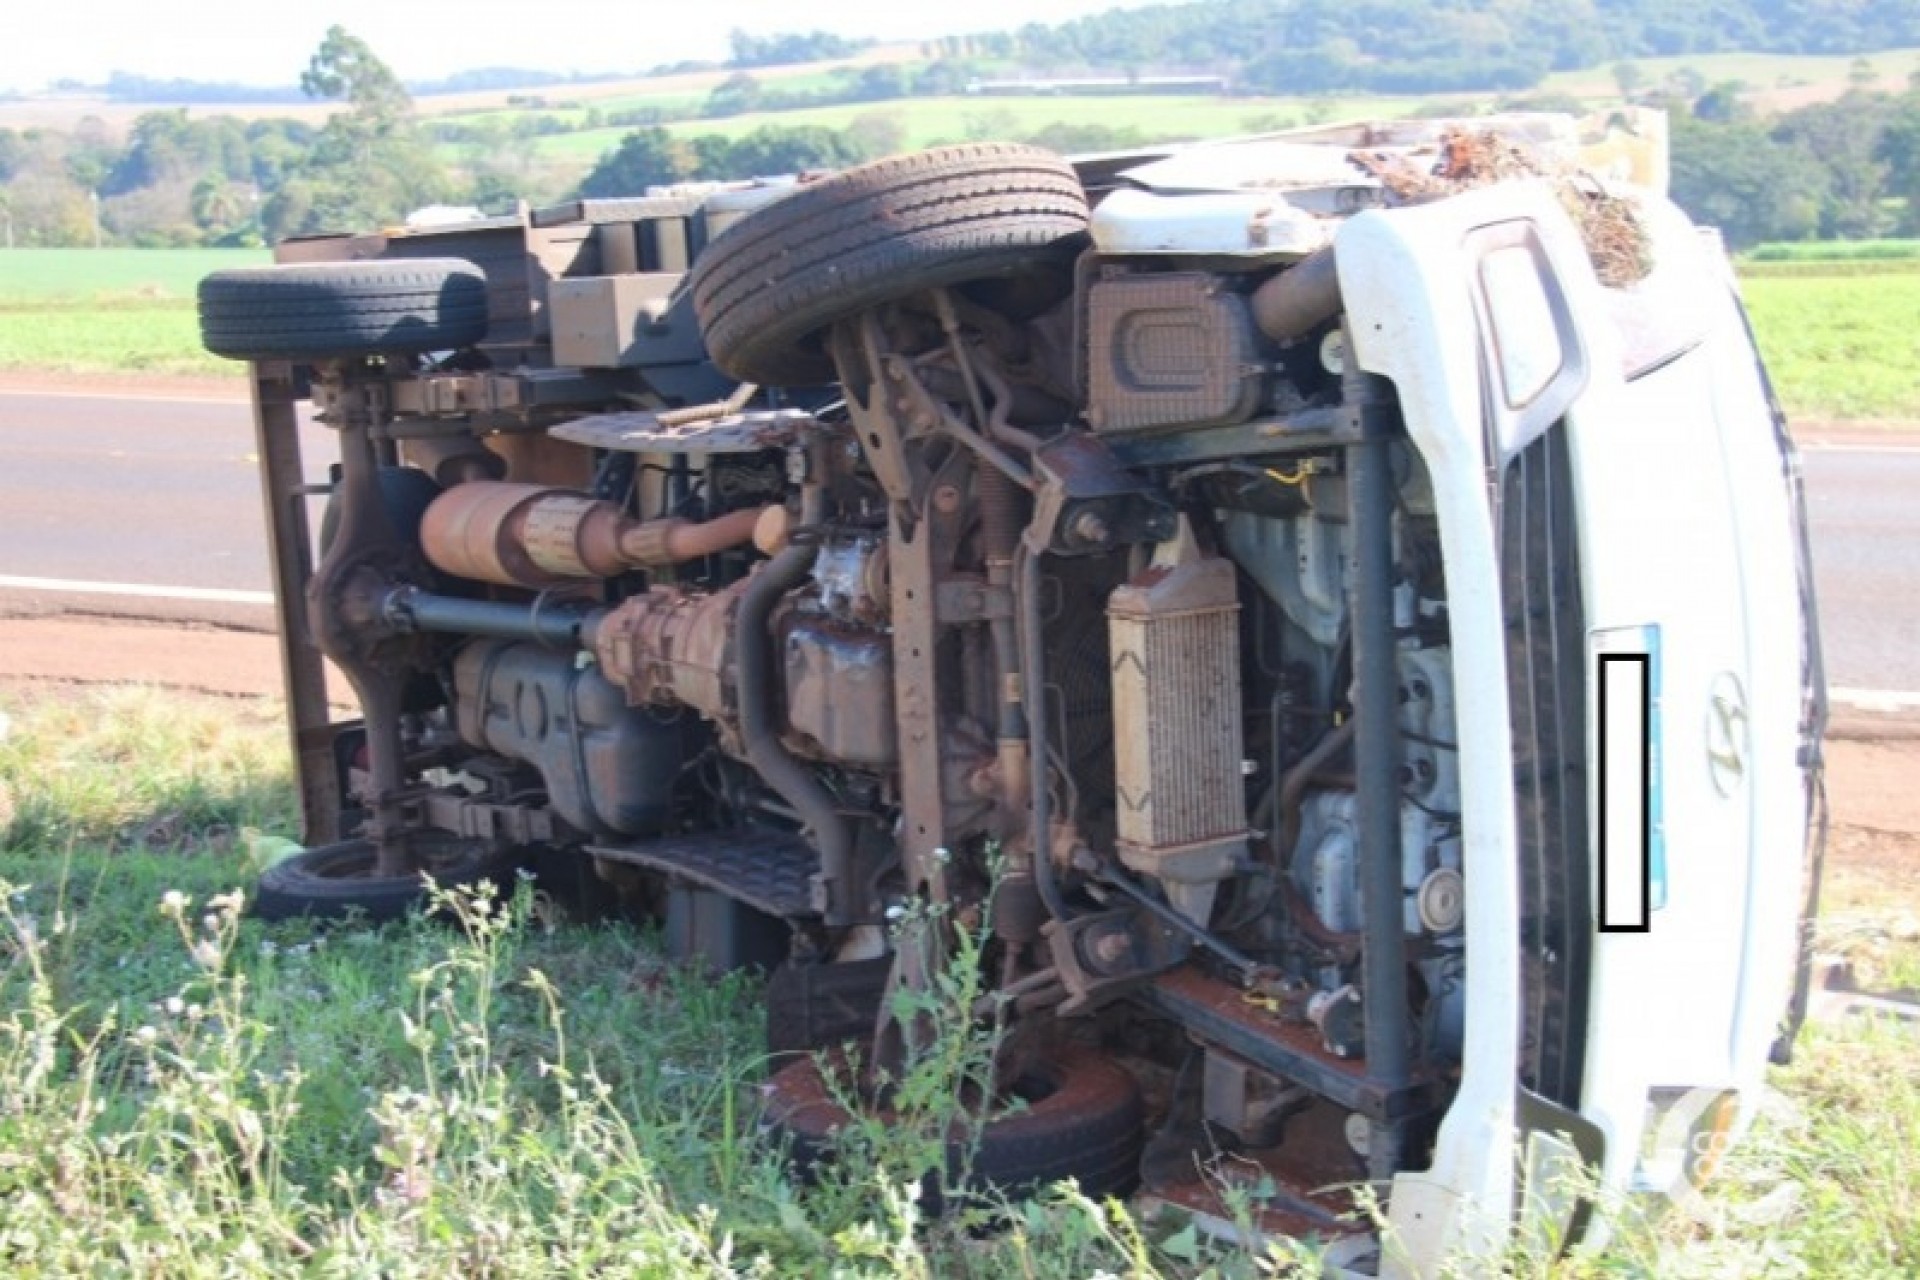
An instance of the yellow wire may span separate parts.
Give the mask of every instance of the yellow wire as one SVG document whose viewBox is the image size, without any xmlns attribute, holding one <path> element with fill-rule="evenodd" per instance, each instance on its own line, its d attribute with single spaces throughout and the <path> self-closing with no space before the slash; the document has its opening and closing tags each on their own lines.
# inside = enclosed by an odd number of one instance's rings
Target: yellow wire
<svg viewBox="0 0 1920 1280">
<path fill-rule="evenodd" d="M 1302 484 L 1311 472 L 1304 463 L 1295 468 L 1294 473 L 1290 476 L 1275 468 L 1266 468 L 1266 475 L 1279 484 L 1290 487 L 1296 487 Z"/>
</svg>

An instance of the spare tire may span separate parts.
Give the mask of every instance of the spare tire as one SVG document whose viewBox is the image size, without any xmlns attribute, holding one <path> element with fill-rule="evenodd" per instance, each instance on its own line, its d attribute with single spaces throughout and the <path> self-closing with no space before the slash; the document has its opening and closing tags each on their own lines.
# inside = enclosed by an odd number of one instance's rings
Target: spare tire
<svg viewBox="0 0 1920 1280">
<path fill-rule="evenodd" d="M 970 1186 L 990 1187 L 1010 1197 L 1029 1195 L 1058 1180 L 1076 1178 L 1082 1191 L 1095 1199 L 1127 1193 L 1136 1184 L 1144 1137 L 1143 1104 L 1135 1077 L 1114 1060 L 1082 1047 L 1060 1047 L 1029 1065 L 1012 1089 L 1025 1106 L 987 1119 L 972 1154 Z M 788 1140 L 790 1155 L 802 1172 L 831 1157 L 837 1134 L 854 1119 L 828 1083 L 818 1055 L 795 1061 L 776 1072 L 766 1085 L 762 1129 L 768 1136 Z M 957 1174 L 965 1154 L 964 1137 L 956 1135 L 948 1144 L 949 1169 Z"/>
<path fill-rule="evenodd" d="M 424 833 L 416 837 L 416 850 L 423 872 L 398 878 L 377 875 L 377 853 L 372 840 L 358 839 L 304 849 L 267 868 L 259 878 L 250 914 L 268 922 L 299 918 L 332 919 L 358 918 L 369 923 L 397 920 L 428 904 L 427 876 L 442 890 L 474 885 L 486 880 L 504 880 L 517 866 L 518 856 L 513 850 L 499 851 L 484 842 L 465 840 L 443 833 Z"/>
<path fill-rule="evenodd" d="M 471 345 L 485 336 L 487 325 L 487 281 L 478 267 L 460 258 L 431 258 L 286 264 L 216 271 L 199 282 L 198 300 L 202 342 L 209 351 L 228 358 L 312 360 L 447 350 Z"/>
<path fill-rule="evenodd" d="M 1085 195 L 1071 166 L 1050 151 L 1018 144 L 984 143 L 944 147 L 885 159 L 835 174 L 750 213 L 714 239 L 696 261 L 690 278 L 693 301 L 710 356 L 720 369 L 743 381 L 784 386 L 831 382 L 835 371 L 819 337 L 832 323 L 874 306 L 937 287 L 1011 277 L 1035 270 L 1058 277 L 1062 293 L 1070 278 L 1063 270 L 1084 243 L 1089 217 Z"/>
</svg>

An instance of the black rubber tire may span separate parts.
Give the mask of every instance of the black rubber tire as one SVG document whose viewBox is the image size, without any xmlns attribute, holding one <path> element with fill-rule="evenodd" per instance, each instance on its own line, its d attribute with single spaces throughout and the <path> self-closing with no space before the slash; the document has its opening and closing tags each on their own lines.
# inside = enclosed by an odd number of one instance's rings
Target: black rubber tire
<svg viewBox="0 0 1920 1280">
<path fill-rule="evenodd" d="M 371 924 L 404 918 L 429 902 L 422 876 L 374 877 L 375 850 L 371 841 L 358 839 L 305 849 L 268 868 L 258 880 L 250 914 L 264 920 L 356 918 Z M 515 852 L 493 850 L 483 843 L 448 837 L 428 837 L 421 842 L 427 872 L 442 889 L 472 885 L 510 875 L 519 861 Z"/>
<path fill-rule="evenodd" d="M 460 258 L 435 258 L 288 264 L 216 271 L 199 282 L 198 300 L 202 342 L 209 351 L 228 358 L 313 360 L 445 350 L 468 346 L 483 338 L 487 330 L 487 281 L 478 267 Z"/>
<path fill-rule="evenodd" d="M 709 354 L 719 368 L 742 381 L 780 385 L 819 384 L 833 380 L 835 371 L 818 338 L 832 323 L 880 304 L 937 287 L 1011 277 L 1040 268 L 1060 271 L 1084 243 L 1089 217 L 1085 195 L 1070 165 L 1046 149 L 1007 143 L 979 143 L 945 147 L 883 159 L 835 174 L 752 212 L 719 235 L 696 260 L 690 277 L 693 301 Z"/>
<path fill-rule="evenodd" d="M 974 1152 L 969 1186 L 991 1188 L 1013 1199 L 1029 1195 L 1057 1181 L 1073 1177 L 1091 1198 L 1126 1194 L 1136 1185 L 1144 1139 L 1144 1111 L 1139 1087 L 1132 1074 L 1111 1058 L 1073 1046 L 1034 1063 L 1022 1080 L 1022 1093 L 1033 1095 L 1024 1109 L 988 1119 Z M 828 1088 L 818 1057 L 807 1057 L 783 1067 L 766 1084 L 762 1127 L 767 1136 L 788 1140 L 792 1158 L 803 1173 L 831 1157 L 836 1135 L 853 1118 Z M 962 1156 L 961 1139 L 955 1138 L 949 1148 L 949 1168 L 957 1170 Z"/>
</svg>

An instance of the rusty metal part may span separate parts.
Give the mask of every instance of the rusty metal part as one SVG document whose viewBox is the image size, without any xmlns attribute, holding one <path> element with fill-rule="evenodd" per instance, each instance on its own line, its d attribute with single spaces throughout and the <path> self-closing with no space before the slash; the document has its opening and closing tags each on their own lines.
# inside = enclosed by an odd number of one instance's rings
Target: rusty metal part
<svg viewBox="0 0 1920 1280">
<path fill-rule="evenodd" d="M 1284 1117 L 1284 1141 L 1272 1146 L 1244 1146 L 1228 1152 L 1202 1131 L 1194 1132 L 1191 1149 L 1168 1152 L 1160 1161 L 1149 1159 L 1146 1196 L 1180 1207 L 1229 1234 L 1249 1214 L 1255 1228 L 1267 1236 L 1334 1241 L 1366 1233 L 1369 1218 L 1359 1210 L 1355 1189 L 1364 1182 L 1363 1170 L 1345 1139 L 1344 1121 L 1350 1113 L 1324 1103 L 1312 1103 Z"/>
<path fill-rule="evenodd" d="M 975 371 L 980 380 L 985 383 L 994 395 L 994 408 L 986 423 L 986 436 L 998 443 L 1014 446 L 1029 454 L 1041 447 L 1041 438 L 1036 434 L 1012 425 L 1011 416 L 1016 406 L 1017 396 L 1014 387 L 994 369 L 989 361 L 981 361 L 975 364 Z"/>
<path fill-rule="evenodd" d="M 1205 974 L 1194 964 L 1186 964 L 1162 974 L 1134 993 L 1134 997 L 1155 1011 L 1172 1018 L 1208 1044 L 1217 1044 L 1262 1069 L 1298 1083 L 1343 1107 L 1382 1121 L 1402 1121 L 1422 1112 L 1430 1103 L 1434 1082 L 1424 1069 L 1415 1069 L 1404 1083 L 1389 1085 L 1371 1079 L 1362 1063 L 1345 1060 L 1327 1050 L 1314 1026 L 1284 1018 L 1248 1000 L 1243 989 Z"/>
<path fill-rule="evenodd" d="M 894 380 L 881 363 L 888 349 L 886 336 L 876 317 L 869 312 L 855 321 L 842 321 L 830 331 L 829 344 L 857 435 L 861 452 L 890 503 L 912 502 L 923 475 L 916 475 L 902 449 L 905 432 L 914 410 L 910 400 L 892 386 Z"/>
<path fill-rule="evenodd" d="M 1155 975 L 1181 962 L 1189 951 L 1185 943 L 1163 921 L 1134 905 L 1069 918 L 1053 918 L 1040 928 L 1059 981 L 1068 994 L 1057 1010 L 1059 1017 L 1087 1015 L 1137 989 Z"/>
<path fill-rule="evenodd" d="M 300 801 L 302 842 L 309 848 L 339 842 L 343 798 L 335 741 L 349 726 L 333 723 L 329 710 L 322 651 L 314 644 L 303 606 L 302 590 L 313 571 L 293 369 L 288 363 L 255 363 L 250 367 L 256 451 L 258 457 L 269 554 L 275 587 L 274 604 L 295 776 Z"/>
<path fill-rule="evenodd" d="M 471 435 L 423 437 L 405 440 L 401 445 L 402 457 L 407 463 L 424 471 L 443 487 L 475 481 L 503 479 L 507 470 L 507 460 L 498 453 L 490 451 Z"/>
<path fill-rule="evenodd" d="M 789 613 L 782 624 L 786 707 L 790 728 L 811 738 L 832 759 L 863 767 L 889 767 L 899 758 L 894 709 L 893 651 L 890 637 L 880 631 L 812 614 Z"/>
<path fill-rule="evenodd" d="M 1098 878 L 1107 886 L 1118 890 L 1178 936 L 1184 937 L 1212 952 L 1250 983 L 1266 984 L 1275 976 L 1272 967 L 1257 962 L 1175 907 L 1157 899 L 1123 875 L 1109 867 Z"/>
<path fill-rule="evenodd" d="M 794 518 L 784 505 L 770 504 L 762 510 L 753 532 L 752 539 L 755 548 L 768 557 L 776 555 L 790 544 L 794 528 Z"/>
<path fill-rule="evenodd" d="M 749 542 L 764 508 L 737 511 L 700 524 L 677 519 L 640 522 L 624 516 L 616 506 L 579 493 L 497 481 L 480 481 L 456 486 L 433 500 L 421 522 L 421 540 L 429 560 L 443 571 L 460 578 L 535 588 L 577 579 L 610 577 L 636 567 L 657 567 L 694 559 Z"/>
<path fill-rule="evenodd" d="M 1252 316 L 1261 331 L 1276 341 L 1287 342 L 1298 340 L 1338 314 L 1341 308 L 1341 296 L 1333 247 L 1329 246 L 1316 251 L 1262 284 L 1251 295 Z"/>
<path fill-rule="evenodd" d="M 720 401 L 657 412 L 656 417 L 663 427 L 674 429 L 698 423 L 710 422 L 731 416 L 741 411 L 759 389 L 756 383 L 741 383 L 728 397 Z"/>
<path fill-rule="evenodd" d="M 989 622 L 994 675 L 1002 836 L 1013 837 L 1022 834 L 1029 814 L 1030 763 L 1027 754 L 1028 727 L 1018 634 L 1010 609 L 995 609 Z M 977 473 L 978 498 L 989 591 L 998 601 L 1010 603 L 1013 583 L 1013 557 L 1018 547 L 1021 527 L 1020 492 L 1000 471 L 988 468 Z M 1033 842 L 1012 839 L 1004 847 L 1015 866 L 1030 878 Z"/>
<path fill-rule="evenodd" d="M 559 825 L 552 810 L 542 805 L 495 803 L 459 792 L 435 791 L 424 796 L 421 807 L 426 825 L 462 838 L 483 840 L 492 845 L 521 847 L 553 841 L 559 833 Z"/>
<path fill-rule="evenodd" d="M 1109 550 L 1114 544 L 1167 540 L 1176 532 L 1175 508 L 1157 491 L 1120 465 L 1106 439 L 1075 430 L 1056 437 L 1033 455 L 1036 488 L 1033 518 L 1026 535 L 1029 545 L 1061 555 L 1081 555 Z"/>
<path fill-rule="evenodd" d="M 489 435 L 485 442 L 488 449 L 506 460 L 505 480 L 509 482 L 578 491 L 590 490 L 593 480 L 593 459 L 591 453 L 542 432 L 520 432 Z"/>
<path fill-rule="evenodd" d="M 341 363 L 322 369 L 322 379 L 331 385 L 340 435 L 341 479 L 337 489 L 339 520 L 325 558 L 306 585 L 307 627 L 317 647 L 339 667 L 355 691 L 364 717 L 367 759 L 366 784 L 359 799 L 368 816 L 362 833 L 376 845 L 376 874 L 396 878 L 412 875 L 418 866 L 408 842 L 417 825 L 413 803 L 418 793 L 409 787 L 400 722 L 404 689 L 431 638 L 398 634 L 387 621 L 381 604 L 394 586 L 422 569 L 417 550 L 393 525 L 379 481 L 380 460 L 372 434 L 384 417 L 381 399 L 359 380 L 359 367 Z"/>
<path fill-rule="evenodd" d="M 715 593 L 695 593 L 661 586 L 627 600 L 587 623 L 584 637 L 607 678 L 623 689 L 629 704 L 688 705 L 726 730 L 737 729 L 734 620 L 751 579 L 745 579 Z"/>
</svg>

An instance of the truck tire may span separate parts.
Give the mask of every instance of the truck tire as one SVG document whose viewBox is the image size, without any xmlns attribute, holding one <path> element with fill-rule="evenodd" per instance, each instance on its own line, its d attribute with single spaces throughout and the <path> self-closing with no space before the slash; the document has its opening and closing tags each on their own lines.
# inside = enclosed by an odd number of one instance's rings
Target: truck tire
<svg viewBox="0 0 1920 1280">
<path fill-rule="evenodd" d="M 260 875 L 251 909 L 252 916 L 269 921 L 303 918 L 337 920 L 353 917 L 372 924 L 401 919 L 429 902 L 426 885 L 421 876 L 383 877 L 374 874 L 376 855 L 372 841 L 357 839 L 305 849 L 268 868 Z M 425 872 L 442 889 L 467 886 L 506 876 L 515 866 L 516 854 L 490 849 L 486 844 L 449 837 L 425 837 L 421 849 Z"/>
<path fill-rule="evenodd" d="M 693 301 L 710 356 L 721 370 L 743 381 L 780 386 L 831 382 L 834 368 L 819 338 L 832 323 L 877 305 L 937 287 L 1013 277 L 1035 268 L 1063 268 L 1083 244 L 1089 217 L 1085 196 L 1071 166 L 1050 151 L 1018 144 L 980 143 L 945 147 L 884 159 L 835 174 L 754 211 L 716 237 L 695 262 L 691 275 Z"/>
<path fill-rule="evenodd" d="M 1130 1072 L 1113 1060 L 1085 1048 L 1063 1048 L 1034 1063 L 1015 1086 L 1026 1106 L 986 1120 L 973 1155 L 969 1186 L 990 1188 L 1012 1198 L 1029 1195 L 1061 1179 L 1076 1178 L 1082 1191 L 1095 1199 L 1127 1193 L 1136 1184 L 1144 1137 L 1143 1107 L 1139 1087 Z M 785 1065 L 768 1081 L 762 1127 L 767 1136 L 788 1141 L 791 1158 L 803 1173 L 832 1156 L 836 1135 L 853 1119 L 828 1084 L 817 1055 Z M 958 1172 L 964 1153 L 962 1137 L 949 1141 L 949 1169 Z"/>
<path fill-rule="evenodd" d="M 202 342 L 211 353 L 231 358 L 311 360 L 445 350 L 471 345 L 485 335 L 487 324 L 486 280 L 478 267 L 458 258 L 284 264 L 217 271 L 204 278 L 197 289 Z"/>
</svg>

